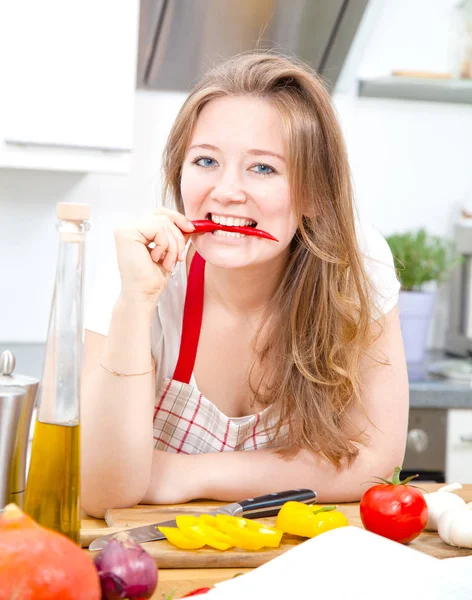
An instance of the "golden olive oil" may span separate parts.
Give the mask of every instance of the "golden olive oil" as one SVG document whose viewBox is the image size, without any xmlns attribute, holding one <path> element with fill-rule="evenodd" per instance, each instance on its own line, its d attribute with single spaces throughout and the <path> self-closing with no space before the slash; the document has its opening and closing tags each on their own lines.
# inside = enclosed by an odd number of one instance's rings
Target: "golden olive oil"
<svg viewBox="0 0 472 600">
<path fill-rule="evenodd" d="M 80 479 L 80 428 L 78 423 L 68 424 L 55 424 L 42 422 L 38 420 L 35 425 L 30 466 L 26 489 L 24 510 L 36 521 L 43 526 L 64 534 L 77 543 L 80 543 L 80 516 L 79 501 Z"/>
</svg>

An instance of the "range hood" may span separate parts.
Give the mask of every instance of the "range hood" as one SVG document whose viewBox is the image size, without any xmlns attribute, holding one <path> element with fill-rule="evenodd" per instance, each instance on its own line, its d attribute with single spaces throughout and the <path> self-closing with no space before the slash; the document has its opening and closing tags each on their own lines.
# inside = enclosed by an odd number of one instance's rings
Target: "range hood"
<svg viewBox="0 0 472 600">
<path fill-rule="evenodd" d="M 138 87 L 159 90 L 188 91 L 201 74 L 221 59 L 256 48 L 274 48 L 286 53 L 292 53 L 309 64 L 322 75 L 331 89 L 335 85 L 369 1 L 365 0 L 141 0 L 139 53 L 138 60 Z"/>
</svg>

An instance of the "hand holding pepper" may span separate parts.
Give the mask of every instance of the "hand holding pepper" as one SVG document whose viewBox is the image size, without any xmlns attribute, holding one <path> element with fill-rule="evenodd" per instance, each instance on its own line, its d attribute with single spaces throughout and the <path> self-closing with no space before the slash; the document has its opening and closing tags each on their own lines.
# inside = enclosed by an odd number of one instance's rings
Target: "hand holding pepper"
<svg viewBox="0 0 472 600">
<path fill-rule="evenodd" d="M 154 307 L 160 295 L 167 285 L 168 276 L 182 256 L 188 237 L 194 232 L 195 228 L 187 218 L 178 212 L 162 208 L 154 213 L 130 225 L 126 225 L 115 229 L 115 241 L 121 280 L 121 293 L 123 298 L 141 302 L 149 300 L 150 304 Z"/>
</svg>

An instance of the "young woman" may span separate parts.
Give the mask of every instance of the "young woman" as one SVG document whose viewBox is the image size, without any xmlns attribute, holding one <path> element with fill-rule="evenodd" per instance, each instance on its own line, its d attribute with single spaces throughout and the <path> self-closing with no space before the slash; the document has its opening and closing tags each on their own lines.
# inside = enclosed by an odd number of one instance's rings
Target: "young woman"
<svg viewBox="0 0 472 600">
<path fill-rule="evenodd" d="M 302 486 L 316 490 L 321 503 L 358 500 L 374 475 L 388 477 L 403 459 L 408 417 L 408 383 L 396 304 L 399 288 L 389 247 L 378 232 L 360 224 L 355 215 L 346 152 L 330 98 L 316 74 L 299 62 L 272 54 L 258 53 L 236 57 L 211 70 L 188 96 L 171 131 L 164 156 L 165 198 L 174 202 L 176 209 L 161 208 L 144 220 L 114 231 L 121 283 L 120 292 L 109 307 L 104 300 L 92 304 L 86 331 L 82 397 L 82 503 L 89 515 L 101 516 L 107 508 L 147 503 L 178 503 L 201 497 L 229 501 Z M 205 219 L 227 226 L 248 225 L 270 233 L 278 241 L 227 231 L 196 233 L 191 221 Z"/>
</svg>

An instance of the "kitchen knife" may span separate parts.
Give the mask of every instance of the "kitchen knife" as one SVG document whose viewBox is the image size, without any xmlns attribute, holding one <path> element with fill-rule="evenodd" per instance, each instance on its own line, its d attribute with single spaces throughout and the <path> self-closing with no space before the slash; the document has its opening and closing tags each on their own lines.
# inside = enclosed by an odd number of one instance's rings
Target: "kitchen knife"
<svg viewBox="0 0 472 600">
<path fill-rule="evenodd" d="M 203 512 L 210 515 L 223 514 L 235 516 L 242 516 L 246 518 L 258 518 L 276 515 L 284 503 L 291 501 L 296 501 L 306 503 L 312 503 L 316 502 L 316 492 L 308 489 L 299 489 L 274 493 L 244 500 L 222 506 L 214 510 Z M 125 530 L 133 541 L 141 543 L 165 539 L 165 536 L 157 528 L 157 526 L 176 527 L 176 520 L 172 519 L 167 521 Z M 89 546 L 89 550 L 93 551 L 102 549 L 106 544 L 117 532 L 96 538 Z M 195 512 L 195 515 L 203 514 Z"/>
</svg>

